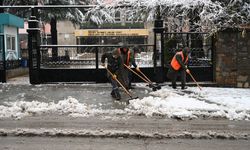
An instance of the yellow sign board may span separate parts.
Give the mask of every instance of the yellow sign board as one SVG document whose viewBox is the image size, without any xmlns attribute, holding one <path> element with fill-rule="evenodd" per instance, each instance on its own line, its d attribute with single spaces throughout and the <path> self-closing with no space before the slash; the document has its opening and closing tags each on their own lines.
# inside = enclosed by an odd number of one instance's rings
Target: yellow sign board
<svg viewBox="0 0 250 150">
<path fill-rule="evenodd" d="M 148 36 L 149 34 L 149 33 L 147 29 L 87 29 L 85 30 L 75 30 L 75 36 Z"/>
</svg>

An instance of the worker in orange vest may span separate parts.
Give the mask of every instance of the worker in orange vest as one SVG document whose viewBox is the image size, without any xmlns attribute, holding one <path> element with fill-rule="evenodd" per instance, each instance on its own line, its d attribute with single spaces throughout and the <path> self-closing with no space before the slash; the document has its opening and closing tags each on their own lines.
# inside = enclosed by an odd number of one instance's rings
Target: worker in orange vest
<svg viewBox="0 0 250 150">
<path fill-rule="evenodd" d="M 181 51 L 176 53 L 174 57 L 172 59 L 169 70 L 168 71 L 167 76 L 172 82 L 172 88 L 176 89 L 176 81 L 178 74 L 180 74 L 181 80 L 181 88 L 184 89 L 186 88 L 186 73 L 190 73 L 189 69 L 187 67 L 188 59 L 188 55 L 190 51 L 191 50 L 187 47 L 186 47 Z"/>
<path fill-rule="evenodd" d="M 129 67 L 133 66 L 135 67 L 137 71 L 139 71 L 139 67 L 137 65 L 135 61 L 135 54 L 134 50 L 130 49 L 129 49 L 127 45 L 123 43 L 121 43 L 120 42 L 121 46 L 119 49 L 121 52 L 121 57 L 123 64 L 127 65 Z M 127 89 L 133 89 L 132 85 L 131 87 L 132 73 L 124 66 L 122 66 L 121 72 L 123 73 L 121 73 L 123 80 L 122 78 L 123 84 Z"/>
</svg>

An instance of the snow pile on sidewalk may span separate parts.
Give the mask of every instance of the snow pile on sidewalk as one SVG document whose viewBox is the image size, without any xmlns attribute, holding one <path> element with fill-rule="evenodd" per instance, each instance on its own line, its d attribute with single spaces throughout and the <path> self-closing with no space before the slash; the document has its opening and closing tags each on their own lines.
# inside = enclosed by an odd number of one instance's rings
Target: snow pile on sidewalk
<svg viewBox="0 0 250 150">
<path fill-rule="evenodd" d="M 14 102 L 4 102 L 0 107 L 0 118 L 9 118 L 11 117 L 19 119 L 25 116 L 51 114 L 68 115 L 74 117 L 85 117 L 99 115 L 109 118 L 110 117 L 138 115 L 144 115 L 149 117 L 157 115 L 164 117 L 177 118 L 183 119 L 200 118 L 204 117 L 207 118 L 227 118 L 231 120 L 250 120 L 250 89 L 222 88 L 205 88 L 201 91 L 195 87 L 188 88 L 188 90 L 174 90 L 169 87 L 164 87 L 160 90 L 150 93 L 150 96 L 139 99 L 131 100 L 129 105 L 128 105 L 123 109 L 108 108 L 104 109 L 98 105 L 82 103 L 74 97 L 70 96 L 56 103 L 52 102 L 26 101 L 23 98 Z"/>
<path fill-rule="evenodd" d="M 72 97 L 68 97 L 67 99 L 59 101 L 58 103 L 51 102 L 49 103 L 34 101 L 30 102 L 24 101 L 9 102 L 5 102 L 5 105 L 0 105 L 0 118 L 7 118 L 11 117 L 19 119 L 25 116 L 35 115 L 50 114 L 55 114 L 64 115 L 66 114 L 75 117 L 86 117 L 101 114 L 107 114 L 105 113 L 112 114 L 122 114 L 123 112 L 124 111 L 116 110 L 103 110 L 99 109 L 94 105 L 88 105 L 80 103 L 79 102 L 78 100 Z"/>
<path fill-rule="evenodd" d="M 144 99 L 130 101 L 130 109 L 136 109 L 137 113 L 144 114 L 148 116 L 157 115 L 165 115 L 169 117 L 178 118 L 187 118 L 208 117 L 212 117 L 227 118 L 231 120 L 250 120 L 250 89 L 220 88 L 205 88 L 201 91 L 194 87 L 184 91 L 180 90 L 174 90 L 169 88 L 165 88 L 161 90 L 151 93 L 153 96 L 142 98 Z"/>
</svg>

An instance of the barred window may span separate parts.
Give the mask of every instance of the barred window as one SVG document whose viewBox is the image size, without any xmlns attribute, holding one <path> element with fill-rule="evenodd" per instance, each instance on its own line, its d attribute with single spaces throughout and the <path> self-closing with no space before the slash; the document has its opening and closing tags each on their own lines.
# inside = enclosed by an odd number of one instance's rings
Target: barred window
<svg viewBox="0 0 250 150">
<path fill-rule="evenodd" d="M 16 43 L 15 45 L 16 41 L 16 37 L 13 35 L 8 35 L 6 36 L 7 40 L 7 44 L 6 42 L 7 48 L 7 50 L 10 51 L 15 51 L 16 49 Z"/>
</svg>

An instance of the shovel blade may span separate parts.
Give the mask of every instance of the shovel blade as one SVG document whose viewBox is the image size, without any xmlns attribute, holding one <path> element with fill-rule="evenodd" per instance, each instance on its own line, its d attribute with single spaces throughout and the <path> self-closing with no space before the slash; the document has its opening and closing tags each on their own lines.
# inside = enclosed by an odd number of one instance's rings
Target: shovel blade
<svg viewBox="0 0 250 150">
<path fill-rule="evenodd" d="M 155 91 L 158 89 L 155 87 L 153 87 L 152 90 Z"/>
<path fill-rule="evenodd" d="M 130 97 L 128 100 L 128 101 L 131 100 L 139 98 L 138 96 L 134 97 Z"/>
<path fill-rule="evenodd" d="M 158 90 L 161 89 L 161 86 L 158 85 L 157 88 Z"/>
<path fill-rule="evenodd" d="M 137 95 L 136 97 L 132 97 L 127 100 L 127 104 L 131 104 L 130 103 L 131 100 L 139 98 Z"/>
<path fill-rule="evenodd" d="M 161 86 L 157 84 L 149 84 L 149 87 L 152 88 L 153 92 L 154 91 L 161 89 Z"/>
</svg>

